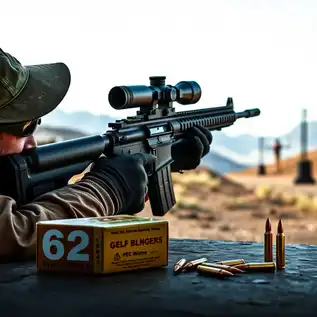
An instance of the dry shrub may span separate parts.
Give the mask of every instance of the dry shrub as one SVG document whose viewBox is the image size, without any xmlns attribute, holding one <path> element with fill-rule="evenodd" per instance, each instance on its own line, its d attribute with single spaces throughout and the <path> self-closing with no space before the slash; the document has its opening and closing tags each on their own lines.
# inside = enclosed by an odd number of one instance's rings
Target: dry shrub
<svg viewBox="0 0 317 317">
<path fill-rule="evenodd" d="M 182 198 L 177 201 L 177 205 L 178 205 L 182 204 L 183 206 L 188 205 L 186 206 L 190 205 L 192 206 L 199 205 L 200 205 L 200 202 L 198 198 L 194 196 L 182 196 Z"/>
<path fill-rule="evenodd" d="M 282 193 L 276 192 L 272 192 L 269 199 L 268 200 L 271 204 L 279 206 L 285 206 L 286 204 L 284 200 L 283 201 Z"/>
<path fill-rule="evenodd" d="M 173 211 L 175 211 L 179 212 L 179 210 L 185 210 L 196 211 L 200 211 L 201 209 L 201 207 L 199 201 L 197 197 L 188 195 L 187 196 L 183 195 L 185 196 L 178 197 L 178 198 L 174 207 L 173 206 Z"/>
<path fill-rule="evenodd" d="M 297 209 L 304 212 L 307 211 L 317 211 L 316 205 L 315 205 L 314 201 L 315 199 L 310 197 L 310 196 L 303 194 L 299 194 L 301 195 L 296 196 L 296 200 L 295 205 Z"/>
<path fill-rule="evenodd" d="M 233 224 L 229 223 L 225 224 L 223 224 L 219 226 L 219 230 L 222 231 L 228 232 L 234 230 L 235 228 Z"/>
<path fill-rule="evenodd" d="M 187 187 L 191 185 L 197 185 L 205 187 L 203 188 L 208 188 L 212 190 L 216 190 L 220 187 L 221 183 L 220 179 L 216 177 L 212 177 L 208 172 L 204 171 L 200 171 L 196 173 L 192 172 L 190 172 L 181 174 L 177 173 L 173 176 L 173 183 L 176 184 L 182 184 L 182 185 Z"/>
<path fill-rule="evenodd" d="M 258 186 L 255 192 L 256 197 L 261 200 L 265 200 L 275 205 L 284 206 L 291 206 L 295 205 L 296 201 L 296 196 L 286 192 L 275 192 L 272 187 L 260 185 L 261 186 Z"/>
<path fill-rule="evenodd" d="M 239 210 L 247 210 L 254 209 L 258 208 L 259 204 L 259 202 L 253 198 L 249 196 L 244 196 L 246 197 L 233 197 L 231 200 L 231 201 L 225 203 L 224 205 L 226 209 L 230 211 Z"/>
<path fill-rule="evenodd" d="M 199 211 L 197 210 L 191 210 L 183 209 L 185 210 L 178 211 L 177 216 L 180 219 L 195 220 L 199 219 Z"/>
<path fill-rule="evenodd" d="M 272 196 L 273 190 L 272 188 L 268 186 L 261 185 L 256 188 L 255 193 L 256 197 L 261 200 L 267 200 L 271 198 Z"/>
<path fill-rule="evenodd" d="M 315 197 L 312 197 L 312 206 L 315 212 L 316 210 L 317 212 L 317 196 L 313 196 Z"/>
<path fill-rule="evenodd" d="M 210 178 L 209 182 L 206 184 L 208 188 L 212 190 L 213 191 L 217 191 L 219 190 L 221 185 L 221 181 L 218 178 L 214 177 L 212 178 Z"/>
<path fill-rule="evenodd" d="M 251 214 L 253 218 L 263 219 L 267 217 L 268 215 L 268 211 L 265 210 L 261 208 L 257 209 L 256 208 L 253 212 L 252 210 L 252 214 Z"/>
<path fill-rule="evenodd" d="M 172 187 L 174 187 L 174 191 L 176 200 L 182 199 L 183 196 L 186 192 L 186 187 L 184 185 L 180 184 L 176 184 Z"/>
<path fill-rule="evenodd" d="M 201 199 L 197 196 L 193 196 L 189 194 L 185 195 L 184 194 L 177 198 L 176 204 L 173 208 L 173 211 L 177 211 L 179 213 L 180 210 L 186 210 L 189 212 L 197 213 L 197 212 L 201 215 L 203 212 L 206 216 L 206 214 L 213 213 L 213 212 L 214 211 L 209 208 L 204 207 L 201 203 Z M 205 218 L 209 218 L 205 216 Z"/>
<path fill-rule="evenodd" d="M 296 196 L 293 195 L 289 193 L 285 192 L 281 193 L 280 194 L 280 198 L 283 203 L 283 205 L 287 206 L 291 206 L 295 205 L 296 201 Z"/>
<path fill-rule="evenodd" d="M 208 221 L 201 221 L 200 225 L 201 229 L 208 229 L 212 228 L 212 224 Z"/>
</svg>

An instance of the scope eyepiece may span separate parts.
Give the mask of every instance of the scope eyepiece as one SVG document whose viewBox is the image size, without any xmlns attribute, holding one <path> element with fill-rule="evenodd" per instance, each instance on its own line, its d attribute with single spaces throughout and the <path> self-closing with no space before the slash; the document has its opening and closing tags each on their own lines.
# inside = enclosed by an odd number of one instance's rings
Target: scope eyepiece
<svg viewBox="0 0 317 317">
<path fill-rule="evenodd" d="M 152 104 L 154 95 L 153 91 L 150 87 L 143 85 L 137 86 L 116 86 L 111 89 L 109 93 L 108 98 L 110 105 L 115 109 L 119 110 L 131 108 L 134 108 L 138 106 L 148 105 Z"/>
<path fill-rule="evenodd" d="M 187 105 L 197 103 L 201 96 L 201 89 L 198 83 L 194 81 L 182 81 L 174 86 L 170 85 L 165 85 L 165 76 L 153 76 L 149 78 L 152 85 L 148 86 L 144 85 L 124 86 L 116 86 L 111 89 L 108 96 L 109 104 L 115 109 L 120 110 L 124 109 L 148 106 L 152 106 L 156 104 L 163 106 L 169 107 L 169 103 L 175 101 L 183 105 Z"/>
</svg>

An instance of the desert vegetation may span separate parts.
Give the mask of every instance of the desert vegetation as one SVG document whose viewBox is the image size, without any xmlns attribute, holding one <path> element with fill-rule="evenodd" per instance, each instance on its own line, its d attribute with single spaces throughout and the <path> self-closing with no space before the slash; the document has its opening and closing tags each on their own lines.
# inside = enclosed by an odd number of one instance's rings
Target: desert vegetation
<svg viewBox="0 0 317 317">
<path fill-rule="evenodd" d="M 273 227 L 273 231 L 277 232 L 275 226 L 280 218 L 283 220 L 288 243 L 317 243 L 317 194 L 289 190 L 290 186 L 278 186 L 262 184 L 263 178 L 258 178 L 253 186 L 245 186 L 243 176 L 239 177 L 239 182 L 235 181 L 229 177 L 220 176 L 208 169 L 198 169 L 181 174 L 173 174 L 174 189 L 177 203 L 165 216 L 170 222 L 170 236 L 177 238 L 191 238 L 214 239 L 237 241 L 263 241 L 264 228 L 266 218 L 270 217 Z M 147 216 L 151 215 L 149 203 L 141 214 Z"/>
</svg>

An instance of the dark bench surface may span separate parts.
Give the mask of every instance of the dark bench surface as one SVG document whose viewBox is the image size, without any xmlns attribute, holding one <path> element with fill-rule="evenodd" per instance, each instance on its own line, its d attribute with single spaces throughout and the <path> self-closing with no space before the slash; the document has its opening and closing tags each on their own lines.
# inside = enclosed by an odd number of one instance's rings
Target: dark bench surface
<svg viewBox="0 0 317 317">
<path fill-rule="evenodd" d="M 287 245 L 286 252 L 286 270 L 273 273 L 246 273 L 223 280 L 211 277 L 200 276 L 195 272 L 173 276 L 173 264 L 182 257 L 193 259 L 205 256 L 211 261 L 242 258 L 249 262 L 263 262 L 263 244 L 255 243 L 231 242 L 196 240 L 176 240 L 170 239 L 169 266 L 164 268 L 130 272 L 99 277 L 52 274 L 38 274 L 33 262 L 0 265 L 0 316 L 53 316 L 57 317 L 64 316 L 158 316 L 162 317 L 169 316 L 261 316 L 265 313 L 269 316 L 277 316 L 277 313 L 287 316 L 294 315 L 298 316 L 317 315 L 317 246 Z"/>
</svg>

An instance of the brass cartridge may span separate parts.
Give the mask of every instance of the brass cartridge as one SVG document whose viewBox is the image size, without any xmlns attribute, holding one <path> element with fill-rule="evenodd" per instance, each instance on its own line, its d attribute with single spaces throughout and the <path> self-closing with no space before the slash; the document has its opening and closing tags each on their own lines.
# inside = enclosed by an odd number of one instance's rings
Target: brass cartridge
<svg viewBox="0 0 317 317">
<path fill-rule="evenodd" d="M 240 269 L 243 270 L 248 271 L 267 272 L 274 272 L 276 269 L 276 264 L 273 262 L 266 262 L 262 263 L 248 263 L 236 265 L 235 267 Z"/>
<path fill-rule="evenodd" d="M 197 270 L 200 274 L 214 276 L 222 277 L 229 276 L 234 276 L 234 274 L 223 269 L 206 266 L 203 265 L 203 264 L 197 266 Z"/>
<path fill-rule="evenodd" d="M 273 262 L 273 235 L 271 229 L 271 223 L 269 218 L 267 218 L 265 227 L 264 240 L 264 262 Z"/>
<path fill-rule="evenodd" d="M 174 264 L 174 273 L 180 273 L 182 270 L 187 261 L 185 260 L 187 259 L 183 258 L 181 259 Z"/>
<path fill-rule="evenodd" d="M 285 237 L 283 227 L 282 220 L 279 220 L 276 237 L 276 263 L 277 269 L 285 269 Z"/>
<path fill-rule="evenodd" d="M 208 261 L 207 258 L 200 258 L 195 260 L 189 261 L 183 266 L 183 269 L 188 270 L 196 268 L 197 266 Z"/>
<path fill-rule="evenodd" d="M 203 263 L 203 266 L 212 267 L 216 268 L 223 269 L 226 271 L 233 273 L 243 273 L 244 271 L 240 269 L 233 266 L 224 265 L 215 263 L 209 263 L 205 262 L 207 263 Z"/>
<path fill-rule="evenodd" d="M 244 264 L 245 262 L 245 260 L 241 259 L 234 259 L 234 260 L 218 261 L 214 263 L 219 264 L 225 265 L 232 266 L 233 266 L 241 264 Z"/>
</svg>

